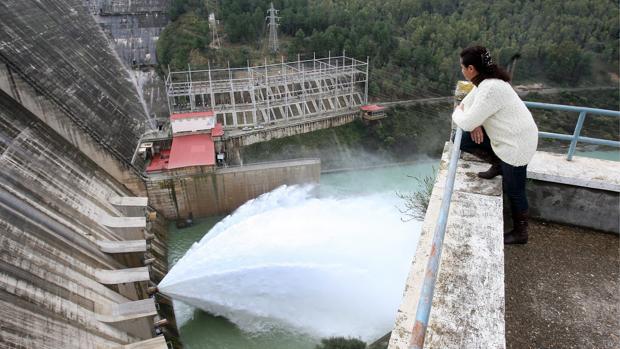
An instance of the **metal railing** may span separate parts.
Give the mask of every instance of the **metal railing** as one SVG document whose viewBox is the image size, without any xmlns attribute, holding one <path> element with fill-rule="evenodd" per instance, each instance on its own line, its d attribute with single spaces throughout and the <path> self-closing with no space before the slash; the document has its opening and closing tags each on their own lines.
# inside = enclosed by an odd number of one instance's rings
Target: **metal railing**
<svg viewBox="0 0 620 349">
<path fill-rule="evenodd" d="M 435 285 L 438 274 L 447 222 L 456 173 L 457 164 L 460 154 L 460 147 L 463 129 L 457 128 L 454 138 L 445 187 L 442 198 L 442 202 L 436 227 L 434 233 L 430 256 L 426 266 L 422 288 L 416 311 L 415 322 L 409 347 L 411 349 L 423 349 L 426 331 L 428 325 Z M 620 112 L 594 108 L 580 107 L 533 102 L 524 102 L 530 108 L 556 110 L 574 112 L 579 112 L 579 117 L 573 135 L 544 132 L 539 132 L 539 138 L 551 138 L 572 141 L 568 153 L 567 160 L 571 161 L 578 141 L 594 144 L 620 147 L 620 142 L 580 136 L 586 114 L 592 114 L 616 117 L 620 117 Z"/>
<path fill-rule="evenodd" d="M 462 129 L 457 128 L 454 138 L 450 159 L 446 183 L 442 198 L 442 202 L 436 227 L 434 233 L 431 252 L 425 272 L 425 276 L 416 312 L 415 324 L 413 330 L 412 338 L 410 344 L 410 348 L 415 349 L 422 349 L 424 345 L 424 340 L 426 331 L 428 324 L 436 280 L 438 273 L 450 205 L 456 174 L 457 164 L 460 154 L 460 149 L 462 134 Z"/>
<path fill-rule="evenodd" d="M 579 116 L 577 122 L 573 135 L 562 134 L 546 132 L 539 132 L 539 138 L 549 138 L 570 141 L 571 143 L 568 151 L 567 160 L 571 161 L 575 152 L 577 142 L 583 142 L 587 143 L 617 147 L 620 147 L 620 142 L 595 138 L 580 136 L 581 131 L 587 114 L 601 115 L 615 117 L 620 117 L 620 112 L 616 111 L 602 109 L 553 104 L 534 102 L 525 102 L 526 106 L 530 108 L 540 109 L 555 110 L 573 112 L 578 112 Z"/>
</svg>

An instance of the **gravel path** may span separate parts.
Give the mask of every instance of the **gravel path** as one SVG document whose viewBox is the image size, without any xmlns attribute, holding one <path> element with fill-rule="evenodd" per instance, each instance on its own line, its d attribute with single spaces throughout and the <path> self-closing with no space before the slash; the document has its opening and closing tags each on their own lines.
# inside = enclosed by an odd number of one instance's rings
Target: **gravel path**
<svg viewBox="0 0 620 349">
<path fill-rule="evenodd" d="M 530 243 L 520 246 L 506 246 L 505 252 L 506 314 L 506 340 L 508 349 L 521 349 L 620 348 L 620 284 L 619 280 L 620 262 L 619 239 L 618 235 L 609 234 L 544 222 L 530 222 Z"/>
</svg>

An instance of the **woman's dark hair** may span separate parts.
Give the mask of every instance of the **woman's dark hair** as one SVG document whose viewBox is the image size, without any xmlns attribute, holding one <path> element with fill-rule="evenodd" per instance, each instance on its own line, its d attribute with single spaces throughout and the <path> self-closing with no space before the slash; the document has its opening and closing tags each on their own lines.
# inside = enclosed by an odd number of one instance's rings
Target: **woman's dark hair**
<svg viewBox="0 0 620 349">
<path fill-rule="evenodd" d="M 505 70 L 494 63 L 489 52 L 485 47 L 479 46 L 472 46 L 462 50 L 460 54 L 462 64 L 466 67 L 473 65 L 478 72 L 478 75 L 471 79 L 473 84 L 477 86 L 485 79 L 490 78 L 496 78 L 510 83 L 511 78 L 510 74 Z"/>
</svg>

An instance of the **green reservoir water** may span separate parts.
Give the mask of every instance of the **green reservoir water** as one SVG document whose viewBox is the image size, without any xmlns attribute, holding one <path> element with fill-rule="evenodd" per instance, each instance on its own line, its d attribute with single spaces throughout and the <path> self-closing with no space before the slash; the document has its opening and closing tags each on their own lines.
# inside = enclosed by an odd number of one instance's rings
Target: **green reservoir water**
<svg viewBox="0 0 620 349">
<path fill-rule="evenodd" d="M 620 161 L 620 150 L 594 150 L 592 151 L 576 151 L 575 154 L 577 156 L 587 157 L 601 159 L 605 160 Z"/>
<path fill-rule="evenodd" d="M 236 325 L 222 317 L 218 317 L 175 301 L 175 313 L 184 348 L 189 349 L 313 349 L 319 341 L 319 338 L 312 338 L 298 334 L 275 331 L 259 334 L 250 334 L 240 330 Z M 412 192 L 420 189 L 417 181 L 410 177 L 422 177 L 432 175 L 440 160 L 428 160 L 406 165 L 378 168 L 374 169 L 322 174 L 320 186 L 318 195 L 322 197 L 347 197 L 378 193 L 383 193 L 396 195 L 396 192 Z M 189 228 L 178 230 L 174 224 L 170 224 L 169 245 L 169 262 L 171 266 L 183 256 L 193 243 L 199 241 L 215 224 L 225 217 L 219 216 L 196 220 L 195 225 Z"/>
</svg>

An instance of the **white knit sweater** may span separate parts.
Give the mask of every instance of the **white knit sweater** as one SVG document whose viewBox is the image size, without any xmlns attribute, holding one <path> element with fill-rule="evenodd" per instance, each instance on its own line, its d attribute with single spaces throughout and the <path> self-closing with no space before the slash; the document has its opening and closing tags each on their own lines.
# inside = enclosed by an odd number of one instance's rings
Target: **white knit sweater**
<svg viewBox="0 0 620 349">
<path fill-rule="evenodd" d="M 538 130 L 530 112 L 518 96 L 509 83 L 499 79 L 485 79 L 463 99 L 464 111 L 457 108 L 453 114 L 453 121 L 465 131 L 471 131 L 482 124 L 490 140 L 493 150 L 500 159 L 513 166 L 522 166 L 528 164 L 536 151 L 538 140 Z"/>
</svg>

